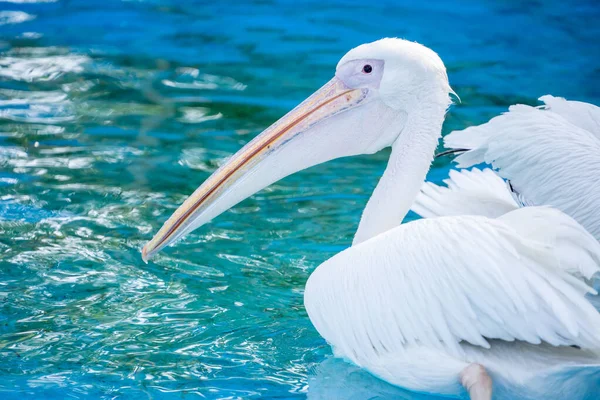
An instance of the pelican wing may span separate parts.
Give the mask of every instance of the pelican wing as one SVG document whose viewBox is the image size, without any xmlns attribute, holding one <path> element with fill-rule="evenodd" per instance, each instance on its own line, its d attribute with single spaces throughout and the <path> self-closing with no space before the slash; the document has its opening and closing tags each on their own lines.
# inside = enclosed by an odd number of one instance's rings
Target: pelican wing
<svg viewBox="0 0 600 400">
<path fill-rule="evenodd" d="M 563 98 L 546 95 L 539 98 L 546 104 L 540 108 L 545 110 L 549 110 L 563 117 L 572 124 L 590 132 L 600 139 L 600 108 L 592 104 L 578 101 L 569 101 Z"/>
<path fill-rule="evenodd" d="M 337 354 L 347 357 L 359 365 L 383 354 L 396 354 L 413 346 L 443 349 L 457 355 L 462 354 L 461 343 L 467 342 L 485 348 L 489 347 L 488 339 L 517 340 L 537 344 L 543 341 L 555 345 L 575 345 L 585 348 L 600 348 L 600 315 L 584 296 L 595 291 L 583 281 L 597 272 L 600 259 L 600 244 L 574 220 L 557 210 L 543 207 L 529 207 L 517 210 L 495 219 L 478 216 L 455 216 L 418 220 L 395 228 L 338 254 L 317 268 L 308 281 L 305 293 L 305 305 L 311 320 L 319 332 L 334 348 Z"/>
<path fill-rule="evenodd" d="M 495 218 L 519 208 L 519 204 L 515 200 L 506 182 L 489 168 L 482 170 L 474 168 L 470 170 L 450 170 L 449 179 L 443 180 L 447 187 L 439 186 L 431 182 L 424 183 L 419 194 L 410 209 L 424 218 L 454 215 L 480 215 Z"/>
<path fill-rule="evenodd" d="M 508 113 L 499 116 L 482 125 L 453 132 L 445 137 L 445 146 L 449 148 L 466 148 L 471 150 L 455 158 L 461 168 L 467 167 L 484 162 L 492 165 L 501 177 L 510 180 L 512 186 L 528 203 L 538 205 L 551 205 L 572 216 L 600 240 L 600 215 L 597 211 L 600 199 L 600 145 L 599 134 L 600 108 L 584 103 L 567 101 L 549 96 L 540 98 L 547 103 L 546 107 L 539 108 L 522 105 L 511 106 Z"/>
</svg>

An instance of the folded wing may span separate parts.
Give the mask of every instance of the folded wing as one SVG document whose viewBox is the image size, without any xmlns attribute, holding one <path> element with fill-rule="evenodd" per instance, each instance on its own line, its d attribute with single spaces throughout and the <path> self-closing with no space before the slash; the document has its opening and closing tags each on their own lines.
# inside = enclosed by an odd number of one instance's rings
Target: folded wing
<svg viewBox="0 0 600 400">
<path fill-rule="evenodd" d="M 489 347 L 488 339 L 518 340 L 536 344 L 546 342 L 556 346 L 578 346 L 582 348 L 600 348 L 600 316 L 584 295 L 595 292 L 585 282 L 599 270 L 600 244 L 571 218 L 552 208 L 528 207 L 511 212 L 497 219 L 475 216 L 456 216 L 418 220 L 398 227 L 338 254 L 317 268 L 306 285 L 305 305 L 313 324 L 334 348 L 337 354 L 347 357 L 359 365 L 366 360 L 386 354 L 401 352 L 412 346 L 440 348 L 458 356 L 463 352 L 461 345 L 466 342 L 485 348 Z M 554 252 L 562 246 L 569 247 L 570 256 Z"/>
</svg>

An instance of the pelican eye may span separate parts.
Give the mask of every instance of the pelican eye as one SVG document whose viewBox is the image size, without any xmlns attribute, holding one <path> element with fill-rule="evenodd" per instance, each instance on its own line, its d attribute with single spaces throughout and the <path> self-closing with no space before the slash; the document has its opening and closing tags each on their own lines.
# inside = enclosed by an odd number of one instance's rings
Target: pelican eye
<svg viewBox="0 0 600 400">
<path fill-rule="evenodd" d="M 371 65 L 367 64 L 363 67 L 362 71 L 367 74 L 371 73 L 373 68 L 372 67 Z"/>
</svg>

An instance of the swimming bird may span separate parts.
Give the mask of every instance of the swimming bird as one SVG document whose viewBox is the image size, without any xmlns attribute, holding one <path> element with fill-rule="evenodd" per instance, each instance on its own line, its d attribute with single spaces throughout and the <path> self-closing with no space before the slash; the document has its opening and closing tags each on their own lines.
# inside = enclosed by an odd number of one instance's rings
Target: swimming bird
<svg viewBox="0 0 600 400">
<path fill-rule="evenodd" d="M 493 218 L 479 215 L 458 215 L 424 219 L 401 224 L 419 192 L 436 149 L 452 91 L 443 62 L 433 50 L 419 44 L 391 37 L 351 49 L 338 63 L 334 77 L 319 90 L 248 143 L 215 172 L 179 207 L 141 252 L 144 260 L 259 190 L 292 173 L 335 158 L 372 153 L 391 146 L 389 162 L 363 212 L 352 245 L 317 267 L 307 281 L 303 300 L 311 322 L 332 347 L 334 353 L 390 383 L 416 391 L 455 396 L 469 395 L 474 400 L 490 400 L 492 395 L 525 398 L 560 398 L 583 399 L 596 393 L 600 379 L 600 315 L 585 296 L 595 292 L 586 281 L 599 271 L 600 245 L 578 222 L 560 211 L 549 207 L 524 207 Z"/>
<path fill-rule="evenodd" d="M 447 215 L 474 214 L 494 217 L 522 206 L 535 205 L 550 205 L 573 217 L 600 241 L 600 215 L 597 211 L 600 205 L 600 108 L 592 104 L 547 95 L 540 98 L 544 105 L 537 107 L 522 105 L 511 106 L 508 112 L 492 119 L 487 123 L 451 133 L 444 138 L 444 145 L 450 149 L 460 149 L 461 154 L 455 159 L 459 168 L 467 168 L 482 163 L 490 164 L 495 170 L 469 170 L 452 171 L 446 189 L 429 182 L 424 185 L 412 208 L 418 214 L 425 217 Z M 506 186 L 499 177 L 506 179 L 511 183 Z"/>
</svg>

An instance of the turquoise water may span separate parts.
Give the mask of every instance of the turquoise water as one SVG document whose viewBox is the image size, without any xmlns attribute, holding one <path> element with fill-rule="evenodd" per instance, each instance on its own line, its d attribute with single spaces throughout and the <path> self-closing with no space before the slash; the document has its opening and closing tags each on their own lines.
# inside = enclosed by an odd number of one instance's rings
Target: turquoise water
<svg viewBox="0 0 600 400">
<path fill-rule="evenodd" d="M 450 111 L 444 132 L 484 121 L 517 101 L 535 105 L 538 96 L 548 93 L 600 104 L 600 8 L 593 2 L 536 1 L 454 2 L 276 1 L 234 2 L 0 0 L 0 358 L 0 398 L 132 398 L 136 399 L 229 398 L 423 398 L 389 386 L 347 364 L 330 358 L 330 349 L 311 326 L 301 300 L 308 274 L 321 262 L 349 245 L 362 208 L 385 165 L 387 153 L 335 161 L 294 175 L 253 196 L 145 265 L 138 251 L 182 201 L 227 157 L 331 77 L 338 59 L 353 46 L 385 36 L 401 36 L 424 43 L 438 51 L 448 66 L 450 81 L 463 102 Z M 438 181 L 446 175 L 450 160 L 441 160 L 431 169 L 431 179 Z"/>
</svg>

